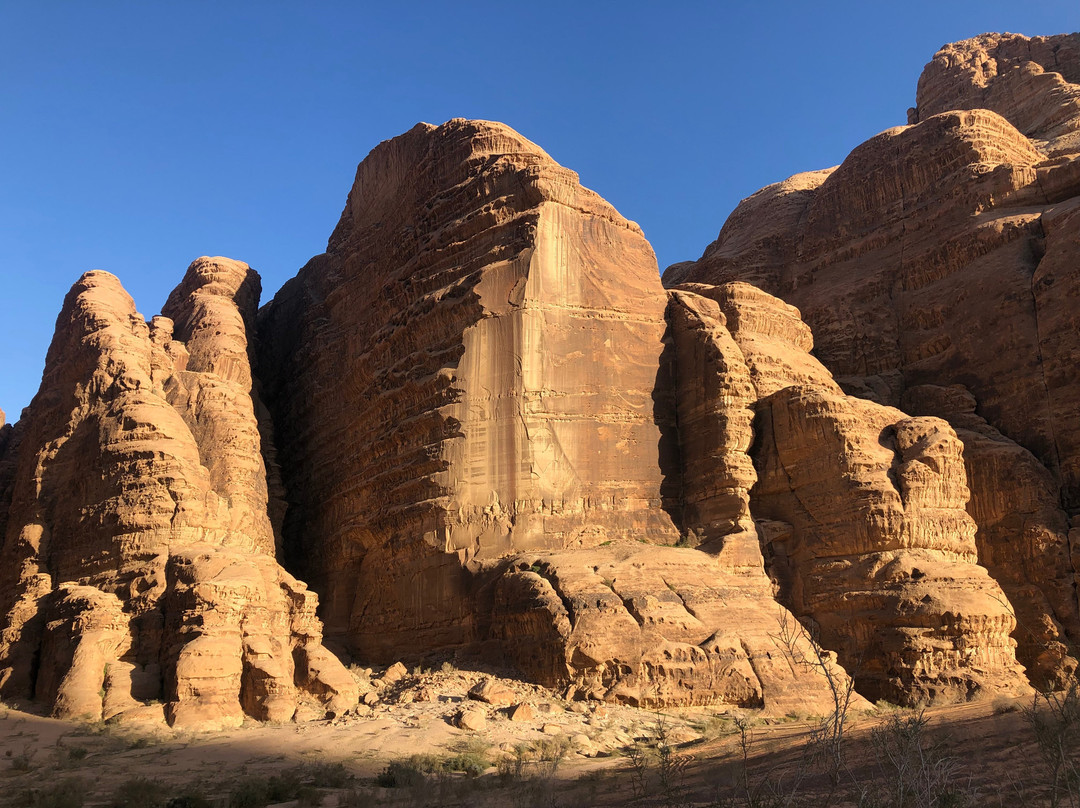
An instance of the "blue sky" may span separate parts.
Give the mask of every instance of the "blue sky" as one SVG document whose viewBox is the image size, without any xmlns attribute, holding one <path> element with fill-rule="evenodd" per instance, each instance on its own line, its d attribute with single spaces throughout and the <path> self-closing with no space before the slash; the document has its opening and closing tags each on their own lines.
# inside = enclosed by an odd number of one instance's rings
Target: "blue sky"
<svg viewBox="0 0 1080 808">
<path fill-rule="evenodd" d="M 404 132 L 417 122 L 469 117 L 504 121 L 535 142 L 645 229 L 661 266 L 699 256 L 740 198 L 793 173 L 837 164 L 857 144 L 887 127 L 905 123 L 921 68 L 942 44 L 988 31 L 1046 34 L 1080 30 L 1080 5 L 1076 1 L 851 3 L 605 2 L 483 3 L 249 2 L 0 2 L 0 406 L 12 421 L 35 393 L 62 296 L 83 271 L 97 267 L 118 274 L 146 317 L 156 313 L 190 261 L 203 254 L 225 255 L 250 262 L 263 276 L 264 302 L 313 255 L 322 251 L 341 210 L 357 164 L 378 142 Z"/>
</svg>

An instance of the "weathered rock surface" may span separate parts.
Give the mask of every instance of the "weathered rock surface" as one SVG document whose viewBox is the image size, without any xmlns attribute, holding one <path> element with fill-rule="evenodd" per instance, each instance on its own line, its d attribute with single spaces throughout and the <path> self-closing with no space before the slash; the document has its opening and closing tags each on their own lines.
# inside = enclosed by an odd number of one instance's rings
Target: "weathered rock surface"
<svg viewBox="0 0 1080 808">
<path fill-rule="evenodd" d="M 773 598 L 771 582 L 765 575 L 756 534 L 738 533 L 714 556 L 696 549 L 647 546 L 625 543 L 590 550 L 518 556 L 496 583 L 490 639 L 533 680 L 555 688 L 568 685 L 573 696 L 648 706 L 672 704 L 760 706 L 778 714 L 831 707 L 826 678 L 809 666 L 816 658 L 808 636 Z M 847 677 L 836 665 L 838 682 Z M 827 654 L 825 664 L 836 664 Z"/>
<path fill-rule="evenodd" d="M 712 302 L 683 294 L 668 304 L 650 248 L 639 230 L 535 146 L 500 124 L 456 120 L 439 127 L 423 125 L 376 148 L 363 163 L 326 253 L 313 259 L 260 314 L 260 371 L 273 415 L 289 504 L 283 545 L 323 597 L 327 632 L 359 656 L 381 660 L 475 647 L 545 683 L 597 698 L 643 703 L 824 704 L 829 698 L 822 678 L 787 661 L 775 638 L 788 614 L 774 601 L 749 512 L 750 378 Z M 680 419 L 702 432 L 683 451 L 676 429 Z M 668 548 L 682 537 L 705 544 L 701 550 Z"/>
<path fill-rule="evenodd" d="M 5 423 L 5 413 L 0 409 L 0 538 L 4 535 L 14 482 L 16 458 L 16 448 L 18 440 L 14 425 Z"/>
<path fill-rule="evenodd" d="M 1029 678 L 1039 686 L 1064 684 L 1063 676 L 1076 669 L 1075 651 L 1080 633 L 1076 593 L 1077 579 L 1070 546 L 1068 517 L 1059 505 L 1060 490 L 1052 475 L 1031 453 L 1004 436 L 975 412 L 975 400 L 962 384 L 949 387 L 918 386 L 905 391 L 905 403 L 913 414 L 938 416 L 947 419 L 964 445 L 964 458 L 971 495 L 967 508 L 978 527 L 975 537 L 979 561 L 1000 584 L 1017 613 L 1017 657 L 1026 667 Z"/>
<path fill-rule="evenodd" d="M 945 416 L 963 442 L 972 495 L 967 509 L 976 522 L 979 557 L 1016 603 L 1020 657 L 1035 681 L 1054 681 L 1073 665 L 1062 645 L 1075 642 L 1075 563 L 1067 524 L 1080 513 L 1080 379 L 1074 371 L 1080 352 L 1079 290 L 1080 214 L 1080 35 L 1028 39 L 1017 35 L 986 35 L 944 47 L 923 72 L 911 125 L 888 130 L 862 144 L 836 169 L 799 175 L 745 199 L 698 261 L 672 266 L 665 283 L 749 281 L 799 308 L 814 334 L 815 353 L 847 392 L 911 412 Z M 972 398 L 957 412 L 942 408 L 940 390 L 961 384 Z"/>
<path fill-rule="evenodd" d="M 62 717 L 110 718 L 160 700 L 170 724 L 197 728 L 239 724 L 245 716 L 287 720 L 295 710 L 301 688 L 339 709 L 356 701 L 355 685 L 346 670 L 321 647 L 315 596 L 275 563 L 252 399 L 246 335 L 258 300 L 258 277 L 246 265 L 226 259 L 199 259 L 166 305 L 169 316 L 145 322 L 116 278 L 101 271 L 86 273 L 70 291 L 58 320 L 40 391 L 18 425 L 22 435 L 0 563 L 0 695 L 43 699 Z"/>
<path fill-rule="evenodd" d="M 757 478 L 748 452 L 752 439 L 753 405 L 757 396 L 741 352 L 726 328 L 726 321 L 715 301 L 689 292 L 674 291 L 668 297 L 669 348 L 656 398 L 661 399 L 665 384 L 670 393 L 672 447 L 661 445 L 661 468 L 668 467 L 677 524 L 697 543 L 711 544 L 727 535 L 746 531 L 757 537 L 750 511 L 749 492 Z"/>
<path fill-rule="evenodd" d="M 917 106 L 909 112 L 909 124 L 944 111 L 962 109 L 989 109 L 999 113 L 1050 156 L 1080 153 L 1080 33 L 1028 38 L 1014 34 L 988 34 L 944 46 L 925 68 L 918 82 Z"/>
<path fill-rule="evenodd" d="M 763 524 L 765 546 L 784 601 L 798 617 L 817 627 L 822 645 L 835 650 L 865 696 L 903 702 L 968 695 L 982 688 L 1023 688 L 1023 676 L 1014 656 L 1013 613 L 1000 587 L 976 561 L 975 524 L 965 510 L 968 492 L 960 442 L 946 422 L 936 418 L 911 418 L 899 410 L 845 395 L 811 354 L 812 336 L 794 308 L 745 283 L 718 286 L 692 285 L 677 288 L 676 293 L 694 292 L 714 299 L 745 362 L 756 391 L 758 416 L 753 454 L 759 478 L 751 492 L 750 509 Z"/>
<path fill-rule="evenodd" d="M 465 642 L 476 635 L 464 565 L 518 550 L 594 546 L 618 536 L 672 544 L 679 535 L 661 508 L 652 395 L 662 346 L 664 301 L 651 250 L 639 230 L 535 146 L 503 125 L 455 120 L 437 128 L 424 124 L 376 148 L 360 166 L 342 218 L 324 254 L 313 259 L 261 314 L 261 371 L 274 417 L 290 507 L 285 536 L 286 552 L 304 540 L 302 571 L 325 596 L 326 631 L 366 657 L 388 659 L 393 653 L 424 653 Z"/>
<path fill-rule="evenodd" d="M 577 698 L 640 704 L 726 704 L 818 713 L 832 702 L 816 662 L 853 672 L 863 694 L 904 702 L 1025 686 L 1019 658 L 1036 684 L 1060 682 L 1078 663 L 1068 650 L 1080 637 L 1080 440 L 1079 381 L 1080 55 L 1077 37 L 984 36 L 944 48 L 924 72 L 910 126 L 887 130 L 856 149 L 840 167 L 797 175 L 742 202 L 700 260 L 669 267 L 663 288 L 642 232 L 529 141 L 501 124 L 459 120 L 415 129 L 376 148 L 361 166 L 329 245 L 257 315 L 258 278 L 244 263 L 200 258 L 148 325 L 112 275 L 88 272 L 65 301 L 40 392 L 17 426 L 0 425 L 0 696 L 45 699 L 59 716 L 126 717 L 157 709 L 175 725 L 199 727 L 340 711 L 357 703 L 359 688 L 324 645 L 314 597 L 277 559 L 320 591 L 328 638 L 359 657 L 383 664 L 451 652 L 483 654 Z M 400 662 L 364 689 L 368 705 L 410 689 Z M 507 706 L 521 699 L 477 689 L 476 698 Z M 819 657 L 803 624 L 829 649 Z M 488 720 L 483 707 L 462 722 Z"/>
</svg>

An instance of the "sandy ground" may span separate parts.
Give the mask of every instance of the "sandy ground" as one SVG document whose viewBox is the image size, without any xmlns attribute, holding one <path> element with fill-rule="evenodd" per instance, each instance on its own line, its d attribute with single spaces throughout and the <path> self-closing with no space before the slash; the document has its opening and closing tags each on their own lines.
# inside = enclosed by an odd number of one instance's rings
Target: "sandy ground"
<svg viewBox="0 0 1080 808">
<path fill-rule="evenodd" d="M 661 805 L 744 805 L 778 793 L 785 798 L 768 804 L 815 805 L 857 804 L 855 784 L 888 784 L 896 778 L 870 732 L 888 721 L 910 722 L 913 712 L 883 709 L 851 716 L 840 788 L 831 789 L 828 759 L 807 759 L 807 739 L 819 720 L 805 715 L 766 720 L 749 712 L 701 709 L 652 711 L 612 705 L 565 701 L 540 687 L 498 678 L 507 705 L 486 704 L 468 698 L 468 690 L 489 676 L 481 672 L 451 670 L 407 676 L 390 685 L 372 679 L 373 705 L 342 716 L 275 725 L 254 722 L 237 729 L 195 734 L 170 730 L 163 721 L 135 724 L 69 723 L 11 707 L 0 707 L 0 804 L 11 806 L 152 806 L 173 803 L 172 808 L 242 804 L 241 786 L 288 773 L 309 785 L 302 797 L 278 805 L 510 805 L 514 806 Z M 927 709 L 921 753 L 954 785 L 959 805 L 1038 805 L 1037 792 L 1045 777 L 1031 729 L 1018 705 L 996 700 Z M 479 777 L 456 771 L 427 774 L 393 788 L 376 785 L 376 777 L 395 761 L 411 771 L 456 757 L 489 766 Z M 122 787 L 141 777 L 159 784 L 155 797 L 122 795 Z M 479 730 L 455 727 L 463 708 L 483 717 Z M 517 704 L 527 704 L 533 715 L 526 720 L 510 720 Z M 64 803 L 56 790 L 62 786 L 79 797 Z M 183 802 L 179 797 L 198 793 L 205 802 Z"/>
</svg>

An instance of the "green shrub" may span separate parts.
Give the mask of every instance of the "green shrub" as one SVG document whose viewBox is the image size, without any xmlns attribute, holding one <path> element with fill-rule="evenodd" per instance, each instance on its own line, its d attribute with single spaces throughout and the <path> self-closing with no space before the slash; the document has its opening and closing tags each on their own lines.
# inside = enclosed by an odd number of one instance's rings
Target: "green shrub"
<svg viewBox="0 0 1080 808">
<path fill-rule="evenodd" d="M 301 781 L 320 788 L 330 788 L 339 789 L 344 788 L 352 781 L 352 776 L 341 762 L 317 762 L 303 765 L 297 769 L 296 773 Z"/>
<path fill-rule="evenodd" d="M 438 763 L 432 755 L 414 755 L 404 761 L 390 761 L 375 779 L 376 785 L 385 788 L 413 788 L 423 784 L 427 775 L 437 771 Z"/>
</svg>

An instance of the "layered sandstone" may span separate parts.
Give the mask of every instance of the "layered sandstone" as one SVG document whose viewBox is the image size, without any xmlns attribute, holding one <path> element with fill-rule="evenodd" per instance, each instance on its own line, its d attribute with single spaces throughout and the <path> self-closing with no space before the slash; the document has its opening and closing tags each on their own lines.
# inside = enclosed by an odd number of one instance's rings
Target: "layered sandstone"
<svg viewBox="0 0 1080 808">
<path fill-rule="evenodd" d="M 1013 34 L 988 34 L 944 46 L 926 67 L 919 79 L 916 107 L 909 111 L 909 124 L 944 111 L 962 109 L 990 109 L 1004 116 L 1051 157 L 1080 154 L 1080 33 L 1051 36 L 1029 37 Z"/>
<path fill-rule="evenodd" d="M 347 672 L 321 648 L 315 596 L 276 564 L 252 399 L 247 333 L 258 299 L 258 277 L 246 265 L 226 259 L 196 260 L 166 307 L 169 316 L 146 323 L 116 278 L 99 270 L 85 274 L 67 295 L 47 360 L 41 388 L 19 423 L 21 439 L 0 565 L 0 693 L 6 698 L 37 698 L 53 705 L 56 716 L 104 718 L 164 710 L 165 718 L 179 727 L 238 725 L 244 717 L 288 719 L 304 689 L 339 711 L 356 700 L 355 686 Z"/>
<path fill-rule="evenodd" d="M 911 125 L 888 130 L 862 144 L 835 170 L 799 175 L 744 200 L 700 259 L 671 267 L 666 283 L 749 281 L 797 306 L 814 332 L 815 353 L 848 392 L 908 411 L 946 416 L 964 444 L 971 494 L 967 509 L 976 522 L 978 556 L 1016 602 L 1020 657 L 1035 681 L 1055 681 L 1073 666 L 1063 647 L 1076 644 L 1075 564 L 1067 532 L 1080 507 L 1080 415 L 1075 365 L 1080 353 L 1075 265 L 1080 252 L 1080 82 L 1078 36 L 1033 38 L 990 34 L 943 48 L 923 72 Z M 970 399 L 957 413 L 941 407 L 940 390 L 962 385 Z"/>
<path fill-rule="evenodd" d="M 661 465 L 671 469 L 668 475 L 678 488 L 673 493 L 678 524 L 694 542 L 708 546 L 733 534 L 749 532 L 757 539 L 750 511 L 749 491 L 757 479 L 748 451 L 753 438 L 752 423 L 756 392 L 742 353 L 727 329 L 727 321 L 714 300 L 686 291 L 669 292 L 668 315 L 670 346 L 663 379 L 671 393 L 672 433 L 676 436 L 670 449 L 675 457 L 667 459 L 661 445 Z M 659 399 L 666 386 L 661 383 L 656 391 Z"/>
<path fill-rule="evenodd" d="M 764 709 L 771 713 L 832 710 L 832 695 L 818 665 L 828 665 L 840 685 L 848 678 L 831 653 L 811 644 L 811 637 L 773 597 L 771 581 L 766 577 L 755 531 L 734 534 L 711 554 L 694 549 L 623 543 L 589 550 L 520 555 L 512 558 L 494 585 L 488 641 L 497 645 L 499 655 L 514 662 L 530 679 L 554 687 L 568 687 L 569 695 L 641 705 L 731 705 Z"/>
<path fill-rule="evenodd" d="M 811 354 L 812 336 L 794 308 L 747 284 L 732 283 L 717 287 L 695 284 L 676 288 L 675 294 L 695 293 L 714 300 L 748 369 L 758 416 L 752 453 L 758 477 L 750 496 L 750 511 L 762 522 L 763 542 L 784 603 L 802 620 L 814 627 L 823 646 L 834 649 L 864 695 L 906 703 L 929 699 L 966 697 L 979 690 L 1021 688 L 1024 678 L 1014 656 L 1013 613 L 998 584 L 976 563 L 975 524 L 965 510 L 968 492 L 960 442 L 948 424 L 938 418 L 913 418 L 898 410 L 844 394 L 828 372 Z"/>
<path fill-rule="evenodd" d="M 542 682 L 581 694 L 636 703 L 667 703 L 824 706 L 829 700 L 825 679 L 787 657 L 779 637 L 786 623 L 801 656 L 813 651 L 773 597 L 749 512 L 751 389 L 748 373 L 712 302 L 687 295 L 666 299 L 651 249 L 638 229 L 534 145 L 501 124 L 456 120 L 439 127 L 422 125 L 376 148 L 363 163 L 326 253 L 313 259 L 260 314 L 260 371 L 273 417 L 289 507 L 285 520 L 284 550 L 323 595 L 327 632 L 360 657 L 386 661 L 447 651 L 480 650 Z M 672 549 L 680 539 L 704 549 Z"/>
<path fill-rule="evenodd" d="M 464 568 L 477 561 L 518 551 L 596 546 L 619 537 L 674 544 L 679 534 L 661 506 L 652 397 L 664 332 L 664 299 L 651 251 L 640 231 L 533 144 L 501 124 L 455 120 L 437 128 L 424 124 L 376 148 L 362 164 L 327 253 L 312 260 L 261 313 L 261 371 L 274 417 L 290 507 L 285 536 L 286 551 L 304 541 L 302 569 L 324 598 L 327 632 L 374 659 L 451 647 L 476 636 Z"/>
<path fill-rule="evenodd" d="M 1017 656 L 1027 667 L 1028 676 L 1040 687 L 1062 685 L 1077 666 L 1075 644 L 1080 634 L 1080 616 L 1076 597 L 1077 577 L 1072 558 L 1068 518 L 1059 505 L 1059 489 L 1049 471 L 1027 450 L 1005 437 L 976 412 L 975 400 L 962 384 L 948 387 L 920 386 L 905 391 L 905 405 L 915 414 L 929 414 L 947 419 L 964 445 L 964 460 L 972 495 L 967 507 L 978 527 L 975 537 L 980 564 L 998 581 L 1017 613 Z"/>
</svg>

